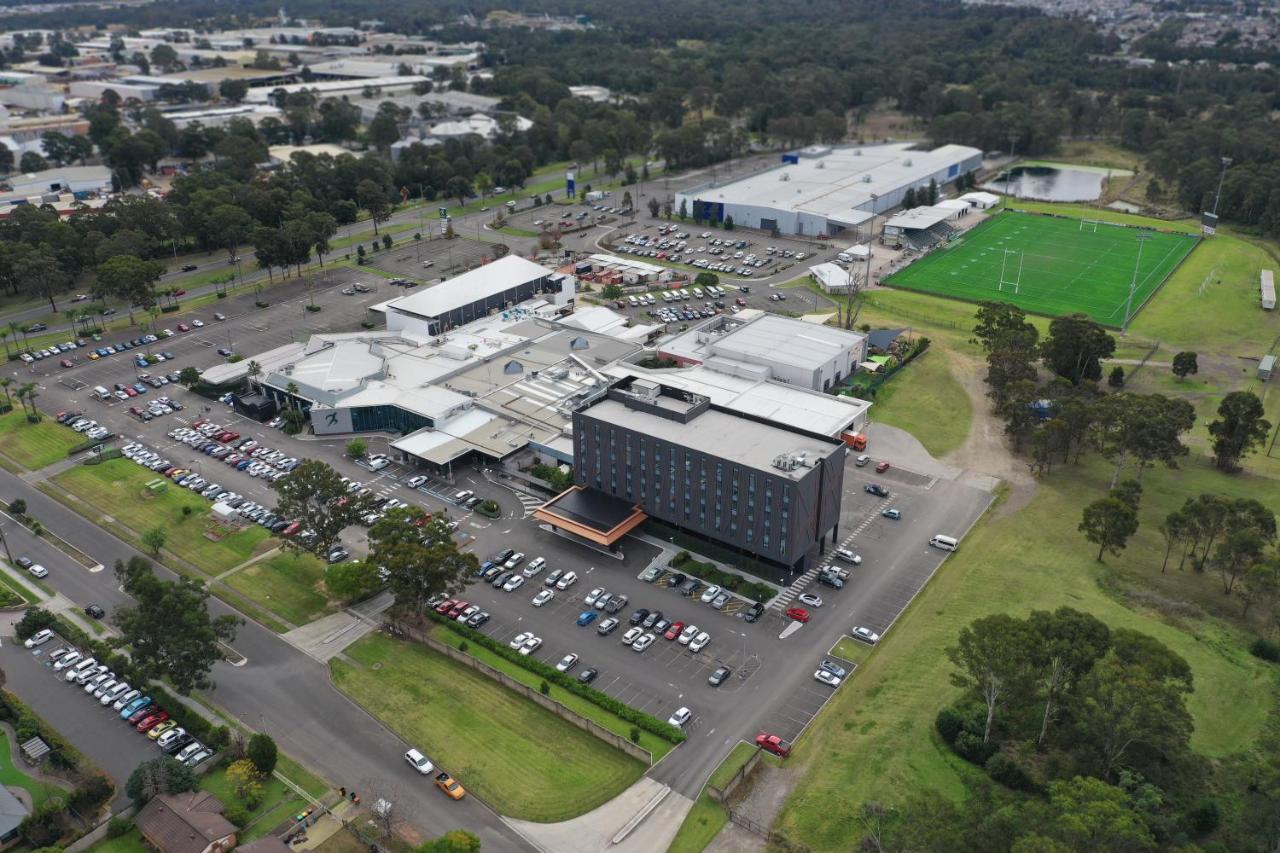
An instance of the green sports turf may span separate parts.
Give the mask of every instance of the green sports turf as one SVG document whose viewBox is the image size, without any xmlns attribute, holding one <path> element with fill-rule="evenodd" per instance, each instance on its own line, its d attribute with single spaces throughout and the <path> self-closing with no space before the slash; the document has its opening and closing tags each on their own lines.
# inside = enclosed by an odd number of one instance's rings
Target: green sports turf
<svg viewBox="0 0 1280 853">
<path fill-rule="evenodd" d="M 1138 234 L 1150 236 L 1143 247 L 1131 309 L 1134 315 L 1198 242 L 1194 236 L 1100 223 L 1081 228 L 1081 219 L 1005 211 L 886 278 L 885 284 L 967 300 L 1007 300 L 1030 312 L 1050 316 L 1083 313 L 1106 325 L 1118 327 L 1123 323 L 1129 289 L 1138 253 Z"/>
</svg>

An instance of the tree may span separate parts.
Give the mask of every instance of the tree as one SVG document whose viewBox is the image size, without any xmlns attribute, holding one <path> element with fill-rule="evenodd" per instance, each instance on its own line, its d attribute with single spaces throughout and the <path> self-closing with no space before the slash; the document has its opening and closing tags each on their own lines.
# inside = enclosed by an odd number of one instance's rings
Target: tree
<svg viewBox="0 0 1280 853">
<path fill-rule="evenodd" d="M 391 214 L 392 206 L 384 189 L 372 180 L 364 179 L 356 187 L 356 199 L 360 206 L 369 212 L 374 224 L 375 235 L 378 235 L 378 224 L 388 219 Z"/>
<path fill-rule="evenodd" d="M 1091 615 L 1064 606 L 1053 612 L 1033 611 L 1027 622 L 1037 638 L 1032 648 L 1033 663 L 1044 695 L 1044 706 L 1037 744 L 1043 744 L 1056 711 L 1059 697 L 1073 693 L 1077 683 L 1107 651 L 1110 633 L 1106 625 Z"/>
<path fill-rule="evenodd" d="M 397 608 L 413 613 L 421 612 L 429 599 L 438 594 L 460 592 L 479 565 L 474 554 L 460 552 L 441 519 L 429 520 L 425 512 L 417 507 L 401 507 L 390 511 L 369 530 L 370 555 L 368 561 L 386 571 L 388 585 L 395 597 Z"/>
<path fill-rule="evenodd" d="M 1125 372 L 1123 366 L 1119 365 L 1114 365 L 1108 375 L 1108 386 L 1115 388 L 1123 388 L 1125 381 Z"/>
<path fill-rule="evenodd" d="M 1262 531 L 1255 527 L 1250 526 L 1231 530 L 1218 545 L 1214 555 L 1213 562 L 1219 572 L 1222 581 L 1224 594 L 1231 594 L 1238 578 L 1252 566 L 1261 561 L 1268 543 Z"/>
<path fill-rule="evenodd" d="M 147 310 L 156 304 L 155 284 L 165 272 L 164 265 L 154 261 L 142 260 L 135 256 L 120 255 L 109 258 L 97 267 L 93 294 L 100 299 L 112 297 L 122 300 L 128 307 L 130 318 L 135 307 Z"/>
<path fill-rule="evenodd" d="M 381 586 L 381 580 L 375 568 L 364 561 L 348 561 L 327 566 L 325 573 L 325 586 L 330 596 L 344 602 L 353 602 L 361 600 L 369 596 Z"/>
<path fill-rule="evenodd" d="M 719 282 L 719 277 L 714 272 L 703 272 L 696 274 L 692 285 L 704 288 L 711 286 L 717 286 Z"/>
<path fill-rule="evenodd" d="M 248 81 L 239 79 L 234 79 L 228 78 L 219 82 L 219 95 L 223 98 L 231 101 L 237 103 L 241 102 L 247 94 L 249 89 Z"/>
<path fill-rule="evenodd" d="M 481 841 L 477 836 L 467 830 L 455 829 L 437 838 L 425 842 L 416 849 L 415 853 L 481 853 Z"/>
<path fill-rule="evenodd" d="M 1075 386 L 1086 380 L 1098 381 L 1102 376 L 1100 360 L 1111 356 L 1115 349 L 1115 340 L 1100 324 L 1083 314 L 1073 314 L 1068 316 L 1054 319 L 1050 324 L 1049 336 L 1041 343 L 1041 354 L 1047 367 L 1057 375 L 1067 379 Z"/>
<path fill-rule="evenodd" d="M 1193 375 L 1198 373 L 1198 360 L 1197 353 L 1188 351 L 1176 353 L 1172 361 L 1172 372 L 1179 380 L 1184 379 L 1189 375 Z"/>
<path fill-rule="evenodd" d="M 687 200 L 682 198 L 679 203 L 678 212 L 678 216 L 682 221 L 686 220 L 688 215 Z"/>
<path fill-rule="evenodd" d="M 165 545 L 167 541 L 167 532 L 164 526 L 155 526 L 145 531 L 142 535 L 142 542 L 154 556 L 158 556 Z"/>
<path fill-rule="evenodd" d="M 262 779 L 263 775 L 256 766 L 254 762 L 246 758 L 230 763 L 224 772 L 225 779 L 231 785 L 237 796 L 246 807 L 251 809 L 255 808 L 260 804 L 263 792 Z"/>
<path fill-rule="evenodd" d="M 648 200 L 647 205 L 651 218 L 657 219 L 660 211 L 660 203 L 656 198 L 651 196 Z"/>
<path fill-rule="evenodd" d="M 1136 747 L 1141 747 L 1165 761 L 1173 760 L 1188 751 L 1192 720 L 1185 707 L 1184 693 L 1177 684 L 1162 678 L 1138 663 L 1125 662 L 1112 652 L 1095 665 L 1080 687 L 1082 698 L 1076 710 L 1078 731 L 1084 742 L 1097 754 L 1099 775 L 1105 779 L 1111 779 L 1121 760 Z"/>
<path fill-rule="evenodd" d="M 167 71 L 180 64 L 178 55 L 175 49 L 170 45 L 162 42 L 151 49 L 149 57 L 150 65 L 157 66 Z"/>
<path fill-rule="evenodd" d="M 34 173 L 44 171 L 48 168 L 48 164 L 44 157 L 33 151 L 27 151 L 22 154 L 19 164 L 19 170 L 24 173 Z"/>
<path fill-rule="evenodd" d="M 723 225 L 726 231 L 733 231 L 735 226 L 734 219 L 732 215 L 726 215 L 723 221 Z"/>
<path fill-rule="evenodd" d="M 131 773 L 126 784 L 126 793 L 137 806 L 141 806 L 160 793 L 175 794 L 195 790 L 195 778 L 192 770 L 171 757 L 165 756 L 143 762 Z"/>
<path fill-rule="evenodd" d="M 286 546 L 309 551 L 320 556 L 328 554 L 344 529 L 352 525 L 369 512 L 370 495 L 349 495 L 340 474 L 323 461 L 308 458 L 286 476 L 274 482 L 270 487 L 278 493 L 277 512 L 284 517 L 296 519 L 305 530 L 311 531 L 312 537 L 291 537 Z"/>
<path fill-rule="evenodd" d="M 470 181 L 466 178 L 459 175 L 455 175 L 448 180 L 445 189 L 445 195 L 451 198 L 456 198 L 460 206 L 465 205 L 467 198 L 471 196 L 473 191 Z"/>
<path fill-rule="evenodd" d="M 12 150 L 2 143 L 0 143 L 0 175 L 8 175 L 14 170 L 14 158 Z"/>
<path fill-rule="evenodd" d="M 365 441 L 357 438 L 348 442 L 346 446 L 346 453 L 350 458 L 358 460 L 364 458 L 367 452 L 367 445 Z"/>
<path fill-rule="evenodd" d="M 193 367 L 184 367 L 179 374 L 179 380 L 181 384 L 188 388 L 192 387 L 200 381 L 199 371 Z"/>
<path fill-rule="evenodd" d="M 1161 574 L 1165 573 L 1173 549 L 1180 544 L 1190 541 L 1194 534 L 1195 520 L 1191 513 L 1185 507 L 1170 512 L 1160 524 L 1159 528 L 1166 541 L 1166 551 L 1162 563 Z"/>
<path fill-rule="evenodd" d="M 58 258 L 54 256 L 48 244 L 42 244 L 38 250 L 19 257 L 14 264 L 14 274 L 26 282 L 30 290 L 37 295 L 48 300 L 54 312 L 58 311 L 54 296 L 66 287 L 71 278 Z"/>
<path fill-rule="evenodd" d="M 1036 836 L 1050 843 L 1035 846 L 1015 845 L 1016 853 L 1047 853 L 1070 850 L 1125 851 L 1129 853 L 1156 849 L 1157 845 L 1146 822 L 1125 791 L 1096 778 L 1077 776 L 1071 779 L 1053 782 L 1049 789 L 1050 805 L 1044 820 L 1036 822 Z"/>
<path fill-rule="evenodd" d="M 276 744 L 270 736 L 264 733 L 255 733 L 249 738 L 246 755 L 260 774 L 267 776 L 271 774 L 275 768 L 278 758 L 278 749 Z"/>
<path fill-rule="evenodd" d="M 134 665 L 149 679 L 168 679 L 179 692 L 185 695 L 194 689 L 207 689 L 212 685 L 208 676 L 214 663 L 222 657 L 220 643 L 231 643 L 242 620 L 232 614 L 211 618 L 207 608 L 208 593 L 203 585 L 184 578 L 174 582 L 163 581 L 156 577 L 148 561 L 135 557 L 126 564 L 118 561 L 115 566 L 116 579 L 136 603 L 115 610 L 114 620 L 131 652 Z"/>
<path fill-rule="evenodd" d="M 1240 471 L 1240 460 L 1263 443 L 1272 424 L 1264 418 L 1265 410 L 1260 399 L 1252 391 L 1235 391 L 1226 395 L 1217 409 L 1218 419 L 1210 423 L 1209 427 L 1216 464 L 1220 470 L 1231 472 Z"/>
<path fill-rule="evenodd" d="M 1095 501 L 1084 508 L 1082 520 L 1078 528 L 1091 543 L 1099 545 L 1099 551 L 1096 560 L 1101 563 L 1103 555 L 1108 550 L 1115 555 L 1119 555 L 1126 545 L 1128 540 L 1138 529 L 1138 518 L 1133 509 L 1120 499 L 1111 496 Z"/>
<path fill-rule="evenodd" d="M 377 149 L 385 154 L 400 137 L 400 131 L 395 117 L 388 112 L 380 110 L 370 122 L 367 131 L 369 142 Z"/>
<path fill-rule="evenodd" d="M 1027 691 L 1030 672 L 1028 651 L 1032 638 L 1026 623 L 1005 614 L 996 614 L 976 620 L 960 632 L 956 646 L 947 649 L 948 658 L 960 670 L 952 674 L 951 681 L 955 686 L 976 691 L 984 701 L 987 710 L 984 728 L 983 743 L 989 743 L 997 707 L 1001 701 Z"/>
</svg>

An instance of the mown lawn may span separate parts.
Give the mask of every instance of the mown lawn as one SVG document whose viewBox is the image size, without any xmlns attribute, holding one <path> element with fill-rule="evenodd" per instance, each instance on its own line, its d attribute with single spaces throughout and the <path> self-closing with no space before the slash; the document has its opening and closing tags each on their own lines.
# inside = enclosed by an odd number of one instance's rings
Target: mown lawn
<svg viewBox="0 0 1280 853">
<path fill-rule="evenodd" d="M 1277 673 L 1247 653 L 1247 638 L 1214 619 L 1182 617 L 1183 630 L 1153 612 L 1131 610 L 1100 587 L 1100 580 L 1123 580 L 1132 575 L 1158 579 L 1163 552 L 1155 522 L 1187 496 L 1208 490 L 1253 496 L 1272 506 L 1280 505 L 1280 489 L 1275 479 L 1221 476 L 1201 460 L 1192 459 L 1178 471 L 1153 470 L 1145 474 L 1141 530 L 1121 557 L 1101 566 L 1076 529 L 1081 506 L 1102 493 L 1111 472 L 1098 461 L 1056 472 L 1040 482 L 1030 505 L 1008 516 L 992 515 L 980 523 L 821 714 L 792 757 L 804 773 L 774 827 L 817 850 L 842 850 L 863 831 L 854 815 L 861 791 L 877 793 L 873 798 L 892 805 L 919 791 L 932 791 L 959 801 L 977 770 L 953 755 L 933 732 L 936 711 L 960 694 L 947 681 L 952 668 L 945 651 L 960 629 L 977 617 L 1001 611 L 1023 617 L 1031 610 L 1068 606 L 1091 613 L 1113 627 L 1129 627 L 1154 636 L 1186 659 L 1194 671 L 1195 691 L 1187 702 L 1196 724 L 1191 746 L 1201 754 L 1215 758 L 1243 749 L 1256 739 L 1274 697 Z M 1200 576 L 1183 588 L 1202 602 L 1222 595 L 1211 578 Z"/>
<path fill-rule="evenodd" d="M 323 586 L 324 564 L 313 555 L 282 552 L 258 561 L 223 579 L 225 583 L 280 617 L 299 627 L 336 610 L 325 594 Z"/>
<path fill-rule="evenodd" d="M 53 793 L 61 794 L 65 793 L 60 787 L 42 782 L 24 773 L 17 767 L 12 754 L 11 744 L 8 735 L 0 732 L 0 783 L 8 787 L 19 787 L 25 790 L 30 794 L 35 805 L 40 806 Z"/>
<path fill-rule="evenodd" d="M 629 738 L 632 724 L 580 696 L 552 687 L 552 698 L 581 715 L 590 719 L 614 733 Z M 540 687 L 541 677 L 480 646 L 468 644 L 468 654 L 501 671 L 523 684 L 536 689 Z M 649 751 L 656 762 L 674 748 L 675 744 L 642 729 L 637 745 Z M 433 630 L 433 635 L 437 640 L 458 647 L 461 641 L 461 637 L 442 626 L 436 626 Z"/>
<path fill-rule="evenodd" d="M 945 352 L 931 349 L 914 360 L 877 390 L 871 412 L 872 419 L 907 431 L 917 438 L 932 456 L 940 457 L 958 448 L 968 435 L 973 415 L 972 407 L 967 393 L 953 375 Z"/>
<path fill-rule="evenodd" d="M 645 766 L 541 707 L 521 697 L 466 666 L 423 648 L 375 633 L 359 641 L 345 653 L 357 662 L 356 666 L 335 658 L 330 665 L 335 684 L 497 811 L 511 817 L 537 821 L 561 821 L 592 810 L 635 783 Z"/>
<path fill-rule="evenodd" d="M 687 815 L 666 853 L 699 853 L 707 847 L 728 822 L 728 815 L 724 808 L 704 792 L 700 795 Z"/>
<path fill-rule="evenodd" d="M 79 465 L 58 475 L 52 481 L 80 499 L 102 515 L 115 520 L 133 532 L 135 543 L 141 534 L 152 527 L 162 526 L 168 533 L 165 549 L 182 558 L 208 574 L 218 574 L 244 562 L 260 549 L 271 535 L 259 525 L 251 525 L 216 542 L 205 537 L 210 504 L 198 495 L 171 482 L 162 494 L 143 496 L 145 484 L 162 476 L 121 458 L 98 465 Z M 183 515 L 184 506 L 191 507 L 191 515 Z"/>
<path fill-rule="evenodd" d="M 84 436 L 58 423 L 51 417 L 43 417 L 39 423 L 29 423 L 19 402 L 14 398 L 14 410 L 0 416 L 0 453 L 16 464 L 29 470 L 37 470 L 66 458 L 70 450 L 86 440 Z"/>
<path fill-rule="evenodd" d="M 306 807 L 306 802 L 274 776 L 262 777 L 262 795 L 258 807 L 246 813 L 248 828 L 239 834 L 239 842 L 244 843 L 265 835 L 289 818 Z M 227 780 L 224 766 L 209 772 L 199 778 L 197 789 L 213 793 L 228 807 L 239 802 L 234 786 Z"/>
<path fill-rule="evenodd" d="M 129 832 L 114 839 L 106 839 L 94 845 L 91 849 L 92 853 L 151 853 L 151 849 L 144 841 L 139 830 L 135 826 Z"/>
</svg>

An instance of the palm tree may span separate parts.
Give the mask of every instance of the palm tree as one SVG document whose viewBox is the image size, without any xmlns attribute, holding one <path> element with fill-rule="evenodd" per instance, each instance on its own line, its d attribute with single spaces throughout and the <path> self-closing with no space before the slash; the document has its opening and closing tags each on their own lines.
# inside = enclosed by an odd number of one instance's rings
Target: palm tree
<svg viewBox="0 0 1280 853">
<path fill-rule="evenodd" d="M 14 339 L 16 344 L 19 335 L 22 335 L 25 347 L 26 343 L 26 331 L 24 325 L 16 321 L 12 321 L 8 323 L 8 328 Z"/>
<path fill-rule="evenodd" d="M 4 378 L 0 378 L 0 389 L 4 392 L 8 409 L 12 410 L 12 399 L 8 389 L 13 384 L 14 380 L 5 376 Z"/>
<path fill-rule="evenodd" d="M 29 396 L 36 386 L 35 383 L 23 383 L 16 392 L 16 395 L 22 404 L 24 409 L 24 413 L 28 411 L 27 402 Z"/>
<path fill-rule="evenodd" d="M 28 390 L 26 396 L 31 408 L 29 419 L 34 421 L 39 419 L 39 413 L 36 407 L 35 400 L 39 395 L 38 386 L 36 383 L 29 383 Z"/>
<path fill-rule="evenodd" d="M 255 360 L 251 360 L 247 367 L 247 375 L 252 385 L 262 374 L 262 368 L 259 362 Z"/>
<path fill-rule="evenodd" d="M 8 341 L 9 333 L 7 330 L 0 330 L 0 341 L 3 341 L 6 352 L 6 357 L 11 357 Z"/>
</svg>

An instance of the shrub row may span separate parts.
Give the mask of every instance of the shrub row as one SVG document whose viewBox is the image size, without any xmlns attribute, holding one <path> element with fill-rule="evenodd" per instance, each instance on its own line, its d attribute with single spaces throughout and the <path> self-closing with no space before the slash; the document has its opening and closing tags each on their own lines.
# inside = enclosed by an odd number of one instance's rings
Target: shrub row
<svg viewBox="0 0 1280 853">
<path fill-rule="evenodd" d="M 673 743 L 679 744 L 685 740 L 685 735 L 680 729 L 652 716 L 639 711 L 605 694 L 550 666 L 530 657 L 523 656 L 503 643 L 434 612 L 427 610 L 426 615 L 464 638 L 493 652 L 506 660 L 540 676 L 547 681 L 587 700 L 601 708 L 638 727 Z"/>
<path fill-rule="evenodd" d="M 778 592 L 773 587 L 761 582 L 751 581 L 740 575 L 724 571 L 712 564 L 696 560 L 686 551 L 681 551 L 671 561 L 671 566 L 683 573 L 688 574 L 738 593 L 757 602 L 769 601 Z"/>
<path fill-rule="evenodd" d="M 1280 643 L 1264 638 L 1258 638 L 1250 645 L 1250 651 L 1254 656 L 1266 661 L 1276 663 L 1280 663 Z"/>
<path fill-rule="evenodd" d="M 935 718 L 935 728 L 956 754 L 974 764 L 984 767 L 991 778 L 998 783 L 1012 790 L 1035 792 L 1041 787 L 1012 756 L 998 751 L 997 746 L 993 743 L 983 741 L 982 737 L 985 721 L 985 710 L 976 703 L 961 707 L 944 707 Z"/>
</svg>

